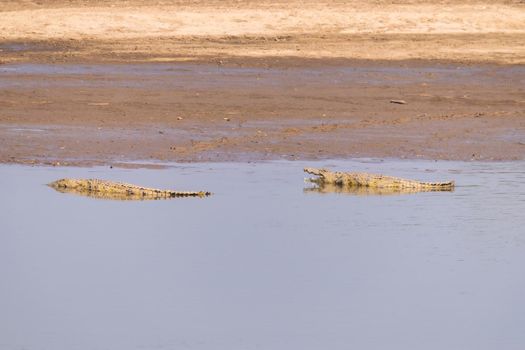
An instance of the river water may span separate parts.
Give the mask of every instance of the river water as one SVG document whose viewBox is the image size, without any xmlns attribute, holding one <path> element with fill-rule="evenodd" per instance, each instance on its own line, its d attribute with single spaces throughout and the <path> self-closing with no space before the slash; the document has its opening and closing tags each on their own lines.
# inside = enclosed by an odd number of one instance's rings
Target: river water
<svg viewBox="0 0 525 350">
<path fill-rule="evenodd" d="M 524 349 L 525 340 L 525 162 L 502 163 L 356 160 L 346 161 L 191 164 L 173 165 L 164 170 L 0 166 L 0 350 L 11 350 L 282 349 L 477 349 Z M 341 170 L 367 171 L 432 181 L 456 180 L 456 191 L 393 195 L 365 195 L 313 192 L 302 171 L 303 166 L 323 166 Z M 212 197 L 148 201 L 111 201 L 56 192 L 44 184 L 63 177 L 103 178 L 162 188 L 213 191 Z"/>
</svg>

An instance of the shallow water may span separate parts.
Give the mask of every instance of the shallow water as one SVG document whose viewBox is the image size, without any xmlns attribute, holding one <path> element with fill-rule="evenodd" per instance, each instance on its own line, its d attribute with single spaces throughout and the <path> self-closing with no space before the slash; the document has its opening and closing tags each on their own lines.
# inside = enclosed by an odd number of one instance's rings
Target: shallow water
<svg viewBox="0 0 525 350">
<path fill-rule="evenodd" d="M 201 164 L 177 165 L 165 170 L 0 166 L 0 281 L 0 349 L 55 350 L 208 349 L 523 349 L 525 345 L 525 273 L 525 164 L 362 160 L 358 161 L 280 162 L 249 164 Z M 335 169 L 368 171 L 432 181 L 457 180 L 456 191 L 385 196 L 311 193 L 303 180 L 302 166 L 327 166 Z M 213 191 L 210 198 L 128 202 L 100 200 L 56 192 L 44 184 L 63 177 L 97 177 L 163 188 Z"/>
<path fill-rule="evenodd" d="M 509 80 L 518 85 L 525 82 L 523 66 L 472 66 L 440 65 L 413 67 L 366 66 L 316 67 L 263 68 L 218 66 L 211 64 L 178 63 L 132 64 L 34 64 L 30 63 L 8 64 L 0 66 L 0 88 L 15 88 L 19 87 L 48 88 L 56 86 L 77 87 L 152 87 L 177 88 L 222 87 L 228 84 L 250 87 L 261 85 L 299 85 L 307 80 L 309 84 L 325 84 L 328 80 L 332 86 L 347 86 L 351 84 L 382 85 L 386 84 L 393 86 L 418 83 L 447 84 L 456 82 L 467 85 L 476 84 L 509 85 Z M 43 77 L 41 79 L 34 79 L 35 74 Z"/>
</svg>

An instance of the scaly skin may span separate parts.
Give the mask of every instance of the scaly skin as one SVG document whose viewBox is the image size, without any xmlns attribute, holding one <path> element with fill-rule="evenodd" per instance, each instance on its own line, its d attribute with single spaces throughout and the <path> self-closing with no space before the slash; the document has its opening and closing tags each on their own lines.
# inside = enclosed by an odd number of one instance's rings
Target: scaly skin
<svg viewBox="0 0 525 350">
<path fill-rule="evenodd" d="M 149 188 L 123 183 L 94 179 L 61 179 L 49 184 L 49 186 L 61 192 L 69 192 L 99 198 L 125 200 L 140 200 L 163 199 L 179 197 L 204 197 L 212 194 L 204 191 L 195 192 L 191 192 L 164 190 Z"/>
<path fill-rule="evenodd" d="M 308 168 L 304 168 L 305 172 L 318 177 L 310 180 L 320 186 L 333 185 L 340 187 L 356 188 L 363 187 L 374 189 L 385 189 L 395 191 L 404 191 L 409 190 L 410 192 L 425 191 L 452 191 L 455 185 L 453 181 L 445 182 L 423 182 L 375 174 L 343 172 L 332 172 L 326 169 Z"/>
</svg>

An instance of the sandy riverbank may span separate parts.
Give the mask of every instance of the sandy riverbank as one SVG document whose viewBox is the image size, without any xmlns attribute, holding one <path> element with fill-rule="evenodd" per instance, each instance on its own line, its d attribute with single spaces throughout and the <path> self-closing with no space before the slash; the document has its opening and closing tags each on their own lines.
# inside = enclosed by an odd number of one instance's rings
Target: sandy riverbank
<svg viewBox="0 0 525 350">
<path fill-rule="evenodd" d="M 40 49 L 28 52 L 22 56 L 4 49 L 1 60 L 7 61 L 36 60 L 41 61 L 100 60 L 125 61 L 134 60 L 148 61 L 192 60 L 196 58 L 215 59 L 225 57 L 289 57 L 404 60 L 409 59 L 435 59 L 468 62 L 525 63 L 525 4 L 520 1 L 409 1 L 398 2 L 384 1 L 291 1 L 281 2 L 268 0 L 260 1 L 101 1 L 7 1 L 0 3 L 0 42 L 9 43 L 31 42 L 39 45 Z"/>
</svg>

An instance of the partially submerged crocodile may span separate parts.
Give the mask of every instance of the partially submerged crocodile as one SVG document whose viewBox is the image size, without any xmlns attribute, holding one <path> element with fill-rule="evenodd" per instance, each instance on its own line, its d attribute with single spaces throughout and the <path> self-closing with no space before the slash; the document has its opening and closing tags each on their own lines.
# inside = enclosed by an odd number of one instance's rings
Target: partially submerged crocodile
<svg viewBox="0 0 525 350">
<path fill-rule="evenodd" d="M 415 192 L 432 191 L 453 191 L 455 184 L 453 181 L 445 182 L 423 182 L 376 174 L 345 172 L 333 172 L 326 169 L 309 168 L 305 168 L 304 171 L 318 177 L 310 179 L 311 182 L 315 183 L 326 192 L 325 189 L 331 187 L 335 189 L 350 189 L 354 190 L 359 188 L 376 190 L 379 194 L 383 194 L 401 192 L 411 193 Z"/>
<path fill-rule="evenodd" d="M 72 193 L 106 199 L 131 200 L 144 200 L 163 199 L 179 197 L 203 197 L 211 195 L 211 193 L 203 191 L 194 192 L 163 190 L 138 186 L 130 184 L 94 179 L 60 179 L 48 185 L 58 191 Z"/>
</svg>

